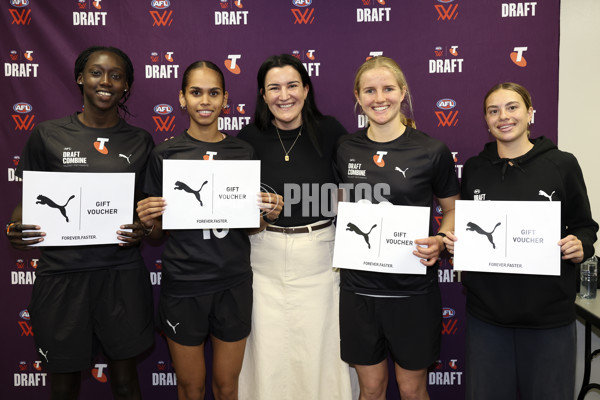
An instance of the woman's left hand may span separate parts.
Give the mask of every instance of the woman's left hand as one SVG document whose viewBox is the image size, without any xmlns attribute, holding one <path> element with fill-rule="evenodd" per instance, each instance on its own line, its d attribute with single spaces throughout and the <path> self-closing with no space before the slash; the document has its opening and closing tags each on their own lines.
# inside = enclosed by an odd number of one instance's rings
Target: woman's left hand
<svg viewBox="0 0 600 400">
<path fill-rule="evenodd" d="M 437 261 L 441 252 L 444 250 L 443 238 L 437 235 L 426 238 L 414 240 L 417 245 L 417 250 L 413 251 L 413 254 L 421 259 L 421 263 L 427 266 L 433 266 Z"/>
<path fill-rule="evenodd" d="M 568 235 L 568 236 L 560 240 L 558 244 L 561 250 L 563 260 L 569 260 L 574 263 L 581 263 L 583 260 L 583 255 L 584 257 L 582 242 L 576 236 L 572 235 Z"/>
<path fill-rule="evenodd" d="M 144 236 L 145 232 L 144 227 L 139 221 L 135 221 L 133 224 L 129 224 L 121 225 L 120 228 L 121 230 L 117 231 L 118 239 L 124 242 L 119 244 L 119 246 L 124 247 L 132 246 L 138 244 Z M 129 229 L 132 231 L 126 231 L 123 229 Z"/>
</svg>

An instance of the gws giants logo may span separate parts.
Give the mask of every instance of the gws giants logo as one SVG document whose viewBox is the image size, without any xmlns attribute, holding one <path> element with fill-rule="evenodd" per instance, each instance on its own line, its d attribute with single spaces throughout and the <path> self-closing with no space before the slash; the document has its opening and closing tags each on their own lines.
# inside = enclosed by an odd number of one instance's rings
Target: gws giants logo
<svg viewBox="0 0 600 400">
<path fill-rule="evenodd" d="M 314 12 L 314 8 L 306 8 L 312 4 L 312 0 L 292 0 L 292 4 L 298 8 L 290 9 L 295 18 L 294 24 L 313 24 L 315 17 L 313 16 Z"/>
<path fill-rule="evenodd" d="M 438 119 L 438 127 L 447 127 L 456 126 L 458 122 L 458 110 L 451 111 L 456 107 L 457 104 L 455 100 L 448 98 L 437 100 L 436 107 L 442 111 L 435 111 L 436 116 Z"/>
<path fill-rule="evenodd" d="M 452 20 L 456 20 L 458 13 L 458 4 L 451 4 L 455 0 L 437 0 L 438 2 L 444 4 L 438 4 L 434 5 L 435 8 L 438 14 L 437 20 L 445 20 L 447 21 Z"/>
<path fill-rule="evenodd" d="M 11 115 L 15 123 L 15 130 L 23 130 L 28 131 L 32 130 L 35 125 L 33 122 L 35 115 L 27 115 L 32 112 L 33 108 L 29 103 L 23 102 L 18 102 L 13 105 L 13 110 L 16 114 Z"/>
<path fill-rule="evenodd" d="M 152 117 L 156 125 L 155 132 L 170 132 L 174 131 L 175 127 L 174 120 L 176 116 L 168 116 L 173 112 L 173 107 L 168 104 L 163 103 L 155 106 L 154 111 L 157 115 Z"/>
<path fill-rule="evenodd" d="M 167 26 L 171 26 L 173 21 L 172 14 L 173 10 L 166 10 L 171 6 L 170 0 L 151 0 L 151 6 L 156 10 L 150 10 L 149 12 L 153 19 L 153 26 L 161 27 Z"/>
<path fill-rule="evenodd" d="M 13 19 L 11 24 L 22 25 L 29 25 L 31 21 L 31 9 L 25 9 L 29 4 L 29 0 L 10 0 L 10 5 L 17 9 L 8 9 Z"/>
<path fill-rule="evenodd" d="M 510 58 L 513 62 L 516 65 L 523 68 L 527 66 L 527 62 L 524 56 L 523 55 L 524 52 L 528 50 L 528 47 L 514 47 L 514 51 L 510 53 Z"/>
</svg>

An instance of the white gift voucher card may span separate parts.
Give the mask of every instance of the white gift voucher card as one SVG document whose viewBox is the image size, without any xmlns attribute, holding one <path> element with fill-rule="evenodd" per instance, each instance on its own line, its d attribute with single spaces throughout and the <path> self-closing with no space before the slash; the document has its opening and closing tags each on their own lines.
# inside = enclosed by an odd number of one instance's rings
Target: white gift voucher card
<svg viewBox="0 0 600 400">
<path fill-rule="evenodd" d="M 340 202 L 338 206 L 338 211 L 333 262 L 333 267 L 387 273 L 425 274 L 427 269 L 413 253 L 416 248 L 415 240 L 429 237 L 430 207 L 398 206 L 387 203 L 376 204 Z"/>
<path fill-rule="evenodd" d="M 95 173 L 23 171 L 22 224 L 39 225 L 46 236 L 37 246 L 54 246 L 104 244 L 120 243 L 116 236 L 121 225 L 131 224 L 133 220 L 135 173 Z"/>
<path fill-rule="evenodd" d="M 560 223 L 561 203 L 557 201 L 483 201 L 461 200 L 456 202 L 455 223 L 455 233 L 457 240 L 454 245 L 454 260 L 453 265 L 455 270 L 523 274 L 548 275 L 560 275 L 561 252 L 558 243 L 561 234 Z"/>
<path fill-rule="evenodd" d="M 163 217 L 163 228 L 168 229 L 242 228 L 255 228 L 260 226 L 260 211 L 258 205 L 258 195 L 260 191 L 260 161 L 256 160 L 163 160 L 163 195 L 167 204 Z"/>
</svg>

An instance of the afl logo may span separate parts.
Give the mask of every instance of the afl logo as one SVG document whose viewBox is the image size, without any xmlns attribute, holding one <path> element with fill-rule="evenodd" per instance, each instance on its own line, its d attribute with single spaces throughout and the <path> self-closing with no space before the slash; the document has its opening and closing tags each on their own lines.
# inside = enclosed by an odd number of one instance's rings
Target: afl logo
<svg viewBox="0 0 600 400">
<path fill-rule="evenodd" d="M 25 320 L 30 320 L 30 316 L 28 311 L 27 309 L 23 309 L 19 314 L 20 317 Z"/>
<path fill-rule="evenodd" d="M 11 0 L 10 3 L 12 6 L 17 7 L 19 8 L 28 6 L 29 4 L 29 0 Z"/>
<path fill-rule="evenodd" d="M 162 115 L 166 115 L 170 114 L 173 110 L 173 107 L 167 104 L 159 104 L 154 107 L 154 112 L 157 114 Z"/>
<path fill-rule="evenodd" d="M 438 108 L 444 110 L 448 110 L 453 109 L 456 105 L 456 101 L 452 99 L 446 98 L 444 99 L 440 99 L 436 104 Z"/>
<path fill-rule="evenodd" d="M 454 1 L 455 0 L 437 0 L 438 2 L 443 3 L 450 3 Z"/>
<path fill-rule="evenodd" d="M 32 106 L 29 104 L 24 102 L 20 102 L 13 105 L 13 110 L 18 113 L 23 114 L 24 114 L 28 113 L 32 111 Z"/>
<path fill-rule="evenodd" d="M 299 7 L 306 7 L 312 4 L 312 0 L 292 0 L 293 5 Z"/>
<path fill-rule="evenodd" d="M 456 315 L 455 310 L 449 307 L 444 307 L 442 313 L 442 317 L 445 319 L 452 318 Z"/>
<path fill-rule="evenodd" d="M 439 204 L 436 208 L 436 212 L 439 214 L 442 214 L 442 210 L 443 211 L 441 206 Z"/>
<path fill-rule="evenodd" d="M 164 9 L 168 8 L 170 5 L 170 0 L 153 0 L 152 2 L 151 0 L 151 5 L 153 8 L 161 10 Z"/>
</svg>

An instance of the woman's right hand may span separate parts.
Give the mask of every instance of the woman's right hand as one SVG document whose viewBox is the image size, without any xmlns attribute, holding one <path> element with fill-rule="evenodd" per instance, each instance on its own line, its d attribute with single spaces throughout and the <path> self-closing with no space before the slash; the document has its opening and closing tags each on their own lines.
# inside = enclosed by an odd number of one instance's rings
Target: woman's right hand
<svg viewBox="0 0 600 400">
<path fill-rule="evenodd" d="M 20 222 L 22 221 L 11 222 L 7 227 L 6 234 L 13 248 L 20 250 L 32 250 L 32 245 L 43 241 L 46 234 L 45 232 L 40 232 L 41 227 L 37 225 L 25 225 Z"/>
<path fill-rule="evenodd" d="M 454 243 L 457 239 L 457 237 L 455 236 L 453 231 L 447 231 L 446 233 L 446 237 L 443 238 L 443 241 L 446 247 L 446 248 L 450 254 L 454 254 Z"/>
<path fill-rule="evenodd" d="M 166 208 L 166 202 L 164 198 L 160 197 L 149 197 L 139 201 L 138 200 L 136 211 L 140 220 L 146 229 L 151 229 L 158 221 L 164 212 Z"/>
</svg>

